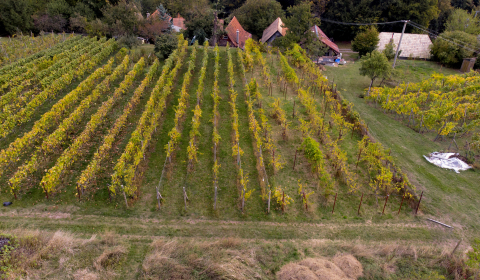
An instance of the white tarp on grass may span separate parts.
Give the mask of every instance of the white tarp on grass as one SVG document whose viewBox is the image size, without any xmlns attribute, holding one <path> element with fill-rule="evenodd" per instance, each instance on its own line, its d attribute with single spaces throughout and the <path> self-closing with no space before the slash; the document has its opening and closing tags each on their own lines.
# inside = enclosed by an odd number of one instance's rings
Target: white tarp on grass
<svg viewBox="0 0 480 280">
<path fill-rule="evenodd" d="M 459 153 L 445 153 L 433 152 L 428 156 L 424 156 L 427 161 L 439 167 L 447 169 L 452 169 L 457 173 L 459 173 L 459 171 L 464 171 L 469 169 L 472 168 L 472 167 L 460 159 L 456 157 Z"/>
</svg>

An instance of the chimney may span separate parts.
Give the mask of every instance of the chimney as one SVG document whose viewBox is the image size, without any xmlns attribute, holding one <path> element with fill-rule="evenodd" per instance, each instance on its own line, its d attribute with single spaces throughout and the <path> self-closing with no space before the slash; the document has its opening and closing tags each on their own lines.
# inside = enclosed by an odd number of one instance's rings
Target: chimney
<svg viewBox="0 0 480 280">
<path fill-rule="evenodd" d="M 240 47 L 239 36 L 239 31 L 238 28 L 236 32 L 237 36 L 237 47 Z"/>
</svg>

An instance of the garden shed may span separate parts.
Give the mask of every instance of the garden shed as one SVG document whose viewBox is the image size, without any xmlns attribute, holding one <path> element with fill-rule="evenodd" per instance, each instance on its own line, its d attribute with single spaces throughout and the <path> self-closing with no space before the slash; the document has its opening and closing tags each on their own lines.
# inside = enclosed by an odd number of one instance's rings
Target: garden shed
<svg viewBox="0 0 480 280">
<path fill-rule="evenodd" d="M 276 38 L 285 36 L 286 32 L 288 28 L 284 27 L 283 28 L 283 23 L 280 17 L 278 17 L 271 25 L 264 30 L 262 37 L 260 41 L 260 42 L 269 44 L 270 45 Z"/>
</svg>

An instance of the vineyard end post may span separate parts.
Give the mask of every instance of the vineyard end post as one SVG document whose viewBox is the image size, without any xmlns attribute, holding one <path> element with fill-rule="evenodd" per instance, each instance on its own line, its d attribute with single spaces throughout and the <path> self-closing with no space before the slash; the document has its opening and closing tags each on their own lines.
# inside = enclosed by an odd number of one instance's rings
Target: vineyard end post
<svg viewBox="0 0 480 280">
<path fill-rule="evenodd" d="M 422 191 L 419 201 L 417 205 L 417 206 L 416 210 L 415 215 L 417 215 L 420 204 L 423 196 L 423 191 Z"/>
<path fill-rule="evenodd" d="M 364 194 L 362 193 L 361 199 L 358 210 L 358 215 L 360 215 L 360 211 L 363 199 Z"/>
<path fill-rule="evenodd" d="M 271 197 L 271 191 L 269 190 L 268 204 L 267 213 L 271 212 L 270 211 L 270 207 Z"/>
<path fill-rule="evenodd" d="M 383 216 L 384 214 L 384 212 L 388 201 L 389 195 L 387 195 L 386 198 L 382 213 Z"/>
<path fill-rule="evenodd" d="M 332 212 L 333 215 L 334 211 L 336 203 L 338 193 L 336 193 L 333 207 Z"/>
<path fill-rule="evenodd" d="M 397 215 L 400 214 L 400 213 L 403 203 L 405 197 L 405 193 L 402 197 L 402 200 L 398 211 Z"/>
<path fill-rule="evenodd" d="M 293 170 L 295 170 L 296 161 L 297 155 L 298 150 L 296 150 L 295 155 L 293 167 Z"/>
</svg>

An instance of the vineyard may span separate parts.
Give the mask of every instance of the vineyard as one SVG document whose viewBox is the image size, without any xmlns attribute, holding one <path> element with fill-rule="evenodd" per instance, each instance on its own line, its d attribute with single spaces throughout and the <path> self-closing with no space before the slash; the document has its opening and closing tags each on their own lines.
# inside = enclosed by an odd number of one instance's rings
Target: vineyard
<svg viewBox="0 0 480 280">
<path fill-rule="evenodd" d="M 43 45 L 45 49 L 0 68 L 1 95 L 0 130 L 1 134 L 0 169 L 2 196 L 11 197 L 15 204 L 55 203 L 126 209 L 147 207 L 161 215 L 174 216 L 186 214 L 227 218 L 279 216 L 289 219 L 320 218 L 339 212 L 342 216 L 407 214 L 409 206 L 418 205 L 418 194 L 387 149 L 370 137 L 367 126 L 350 103 L 344 100 L 334 84 L 327 79 L 298 45 L 285 53 L 269 51 L 262 53 L 259 46 L 251 40 L 247 41 L 245 50 L 194 45 L 190 46 L 181 36 L 176 50 L 164 62 L 133 55 L 126 49 L 119 49 L 113 40 L 62 36 L 58 35 Z M 389 106 L 401 102 L 394 94 L 405 90 L 398 88 L 389 93 L 374 89 L 368 98 Z M 463 126 L 474 122 L 476 108 L 463 105 Z M 423 85 L 409 86 L 411 92 L 428 88 L 432 92 L 442 78 L 437 77 Z M 426 113 L 421 124 L 433 130 L 434 120 Z M 437 123 L 452 131 L 451 123 L 459 120 L 456 114 L 454 119 Z M 444 88 L 454 87 L 464 82 L 446 79 Z M 462 78 L 472 90 L 476 76 Z M 412 126 L 421 115 L 416 107 L 412 112 Z M 459 88 L 459 98 L 469 99 Z M 432 94 L 429 104 L 441 96 Z"/>
<path fill-rule="evenodd" d="M 392 114 L 395 118 L 419 133 L 432 134 L 432 141 L 444 141 L 449 143 L 447 150 L 459 152 L 471 161 L 475 162 L 475 155 L 480 149 L 480 134 L 479 130 L 480 124 L 480 95 L 477 91 L 480 87 L 480 76 L 476 70 L 463 75 L 453 75 L 447 76 L 440 74 L 434 74 L 431 78 L 415 84 L 403 84 L 395 88 L 375 88 L 366 94 L 367 99 L 382 107 L 385 114 Z"/>
</svg>

